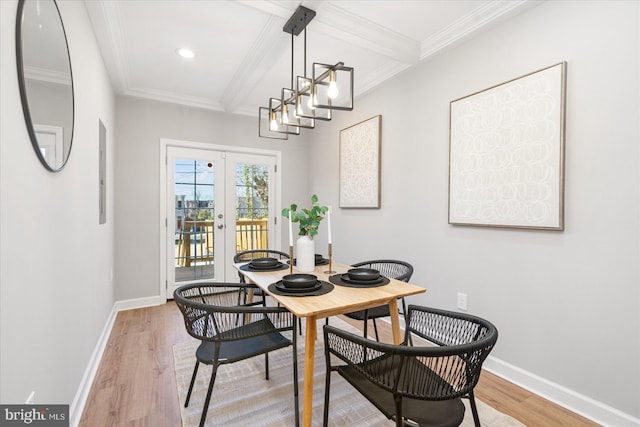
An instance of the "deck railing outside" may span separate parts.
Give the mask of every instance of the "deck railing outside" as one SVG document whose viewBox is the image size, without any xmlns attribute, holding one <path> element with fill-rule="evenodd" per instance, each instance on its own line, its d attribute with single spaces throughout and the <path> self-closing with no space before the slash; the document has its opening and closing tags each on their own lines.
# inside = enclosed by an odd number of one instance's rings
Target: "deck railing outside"
<svg viewBox="0 0 640 427">
<path fill-rule="evenodd" d="M 176 265 L 182 267 L 212 263 L 214 258 L 214 220 L 184 220 L 182 230 L 177 233 L 176 246 Z M 268 219 L 255 219 L 241 218 L 236 221 L 236 253 L 246 250 L 255 249 L 268 249 Z"/>
</svg>

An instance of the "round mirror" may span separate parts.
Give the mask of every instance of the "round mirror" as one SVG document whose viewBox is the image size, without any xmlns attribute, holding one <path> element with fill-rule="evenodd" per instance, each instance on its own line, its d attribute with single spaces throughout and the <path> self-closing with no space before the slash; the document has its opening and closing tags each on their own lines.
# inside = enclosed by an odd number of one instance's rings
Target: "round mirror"
<svg viewBox="0 0 640 427">
<path fill-rule="evenodd" d="M 72 75 L 68 45 L 61 17 L 55 0 L 19 0 L 16 23 L 16 52 L 19 84 L 25 121 L 32 144 L 42 164 L 50 171 L 60 171 L 67 162 L 71 149 L 74 124 L 74 103 Z"/>
</svg>

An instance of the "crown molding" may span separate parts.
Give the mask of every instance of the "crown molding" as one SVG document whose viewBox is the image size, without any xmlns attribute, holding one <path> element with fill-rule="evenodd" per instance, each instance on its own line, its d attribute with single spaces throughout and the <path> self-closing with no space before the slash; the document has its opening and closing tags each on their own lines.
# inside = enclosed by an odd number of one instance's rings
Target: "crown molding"
<svg viewBox="0 0 640 427">
<path fill-rule="evenodd" d="M 246 116 L 258 118 L 258 108 L 256 108 L 251 106 L 243 105 L 244 106 L 237 107 L 233 112 L 233 114 L 243 115 Z"/>
<path fill-rule="evenodd" d="M 177 104 L 209 110 L 225 112 L 225 110 L 219 102 L 213 102 L 207 98 L 194 97 L 169 91 L 164 91 L 140 87 L 128 89 L 122 95 L 133 97 L 148 99 L 170 103 Z"/>
<path fill-rule="evenodd" d="M 420 60 L 423 60 L 433 55 L 443 49 L 470 36 L 481 29 L 485 29 L 488 24 L 501 18 L 519 13 L 526 9 L 539 5 L 543 1 L 537 0 L 523 0 L 511 1 L 493 0 L 482 5 L 469 14 L 459 19 L 432 36 L 424 40 L 420 44 Z"/>
<path fill-rule="evenodd" d="M 64 72 L 46 69 L 38 67 L 28 66 L 24 66 L 25 78 L 40 81 L 51 83 L 64 85 L 71 86 L 71 76 L 69 72 Z"/>
<path fill-rule="evenodd" d="M 130 79 L 128 62 L 124 53 L 124 38 L 121 23 L 120 11 L 118 2 L 86 1 L 85 6 L 93 25 L 97 40 L 108 40 L 108 42 L 100 46 L 104 62 L 110 76 L 116 93 L 121 94 L 125 94 L 130 87 Z"/>
</svg>

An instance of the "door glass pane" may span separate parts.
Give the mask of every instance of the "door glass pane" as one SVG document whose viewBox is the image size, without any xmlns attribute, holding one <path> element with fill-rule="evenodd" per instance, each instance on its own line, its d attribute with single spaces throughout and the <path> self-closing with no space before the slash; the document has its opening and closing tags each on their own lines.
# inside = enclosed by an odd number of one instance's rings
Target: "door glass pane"
<svg viewBox="0 0 640 427">
<path fill-rule="evenodd" d="M 236 192 L 236 252 L 253 249 L 268 249 L 269 217 L 269 166 L 265 165 L 247 164 L 237 163 L 235 172 Z"/>
<path fill-rule="evenodd" d="M 215 185 L 215 170 L 213 162 L 177 159 L 174 166 L 175 198 L 175 282 L 214 278 L 214 217 L 216 213 L 214 203 Z"/>
</svg>

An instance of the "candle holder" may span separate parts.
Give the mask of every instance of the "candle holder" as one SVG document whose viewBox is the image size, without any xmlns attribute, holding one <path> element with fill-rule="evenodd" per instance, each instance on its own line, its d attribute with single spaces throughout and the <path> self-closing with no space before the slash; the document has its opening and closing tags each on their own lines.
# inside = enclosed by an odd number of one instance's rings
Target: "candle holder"
<svg viewBox="0 0 640 427">
<path fill-rule="evenodd" d="M 290 245 L 289 248 L 289 253 L 290 261 L 289 259 L 290 269 L 290 274 L 293 274 L 294 253 L 293 245 Z"/>
<path fill-rule="evenodd" d="M 333 271 L 332 268 L 332 245 L 330 242 L 328 245 L 328 249 L 329 269 L 328 271 L 324 271 L 325 274 L 332 274 L 337 272 L 335 271 Z"/>
</svg>

